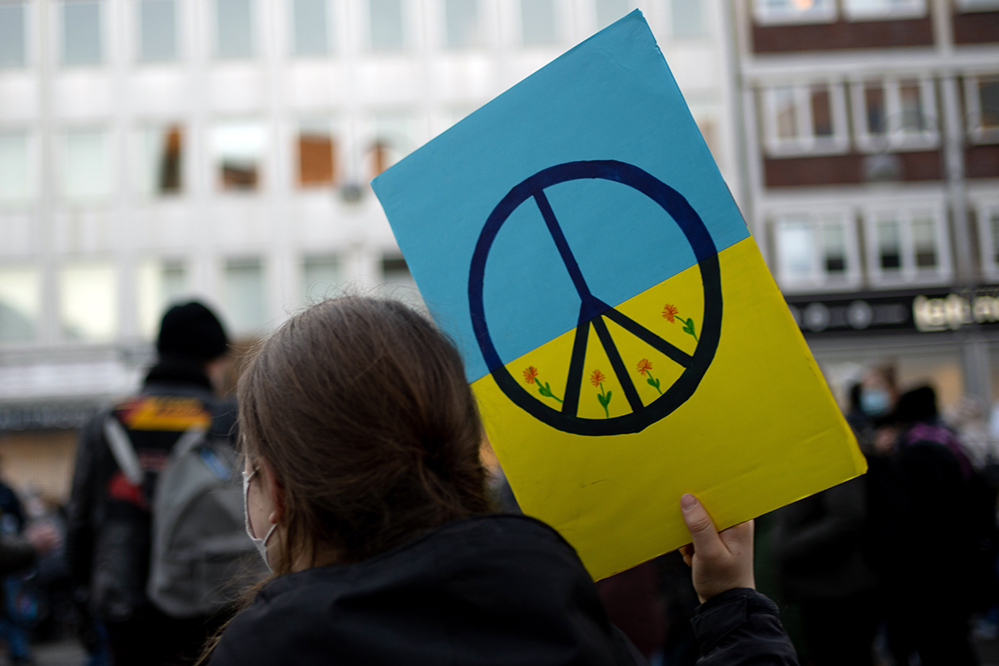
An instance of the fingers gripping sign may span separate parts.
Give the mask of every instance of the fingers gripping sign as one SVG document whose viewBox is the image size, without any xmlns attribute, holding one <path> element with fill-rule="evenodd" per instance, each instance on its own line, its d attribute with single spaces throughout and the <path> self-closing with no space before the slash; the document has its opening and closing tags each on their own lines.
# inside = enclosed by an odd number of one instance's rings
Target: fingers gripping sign
<svg viewBox="0 0 999 666">
<path fill-rule="evenodd" d="M 685 562 L 692 568 L 693 584 L 702 603 L 714 596 L 731 589 L 740 588 L 755 588 L 753 565 L 753 545 L 754 523 L 750 521 L 737 525 L 719 533 L 703 505 L 692 494 L 685 494 L 681 499 L 681 508 L 684 521 L 694 541 L 681 549 Z"/>
</svg>

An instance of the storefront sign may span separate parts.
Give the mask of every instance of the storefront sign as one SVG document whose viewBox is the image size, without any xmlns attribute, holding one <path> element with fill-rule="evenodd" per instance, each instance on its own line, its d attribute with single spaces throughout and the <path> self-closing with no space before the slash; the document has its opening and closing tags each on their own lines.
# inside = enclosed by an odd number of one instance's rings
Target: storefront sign
<svg viewBox="0 0 999 666">
<path fill-rule="evenodd" d="M 72 429 L 83 427 L 96 413 L 100 406 L 96 404 L 66 403 L 47 403 L 45 404 L 23 404 L 19 405 L 5 404 L 0 407 L 0 432 L 9 431 Z"/>
<path fill-rule="evenodd" d="M 966 325 L 991 325 L 999 323 L 999 285 L 984 285 L 971 291 L 957 293 L 948 289 L 933 289 L 882 294 L 870 293 L 839 296 L 825 295 L 818 297 L 792 296 L 787 298 L 789 308 L 802 331 L 809 334 L 846 334 L 865 331 L 887 330 L 923 332 L 955 331 Z"/>
</svg>

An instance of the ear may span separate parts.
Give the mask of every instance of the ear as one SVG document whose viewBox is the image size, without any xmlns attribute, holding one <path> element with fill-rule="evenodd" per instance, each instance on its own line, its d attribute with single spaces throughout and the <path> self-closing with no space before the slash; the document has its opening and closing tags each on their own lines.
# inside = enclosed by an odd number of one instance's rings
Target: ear
<svg viewBox="0 0 999 666">
<path fill-rule="evenodd" d="M 269 462 L 260 457 L 260 467 L 264 487 L 271 501 L 271 505 L 273 509 L 268 517 L 268 521 L 272 524 L 278 524 L 283 517 L 285 512 L 285 492 L 283 487 L 277 480 L 272 467 Z"/>
</svg>

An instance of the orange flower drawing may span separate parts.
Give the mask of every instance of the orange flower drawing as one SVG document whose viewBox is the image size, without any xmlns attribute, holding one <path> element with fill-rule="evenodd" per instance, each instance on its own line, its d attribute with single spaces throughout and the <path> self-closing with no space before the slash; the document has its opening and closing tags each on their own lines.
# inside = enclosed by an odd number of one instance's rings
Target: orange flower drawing
<svg viewBox="0 0 999 666">
<path fill-rule="evenodd" d="M 671 325 L 677 320 L 684 324 L 683 331 L 688 334 L 694 337 L 695 341 L 698 341 L 693 318 L 684 318 L 679 315 L 679 309 L 674 305 L 666 303 L 661 316 L 666 319 Z"/>
<path fill-rule="evenodd" d="M 591 376 L 590 381 L 594 387 L 598 387 L 606 378 L 600 370 L 594 370 Z"/>
<path fill-rule="evenodd" d="M 661 396 L 662 394 L 661 387 L 659 379 L 654 378 L 651 373 L 653 366 L 650 360 L 645 358 L 638 362 L 637 369 L 639 374 L 646 377 L 647 383 L 658 391 Z"/>
<path fill-rule="evenodd" d="M 530 366 L 523 371 L 524 379 L 527 384 L 536 384 L 539 392 L 542 397 L 551 398 L 560 403 L 564 401 L 555 395 L 554 395 L 548 382 L 543 382 L 539 377 L 539 370 L 533 366 Z"/>
</svg>

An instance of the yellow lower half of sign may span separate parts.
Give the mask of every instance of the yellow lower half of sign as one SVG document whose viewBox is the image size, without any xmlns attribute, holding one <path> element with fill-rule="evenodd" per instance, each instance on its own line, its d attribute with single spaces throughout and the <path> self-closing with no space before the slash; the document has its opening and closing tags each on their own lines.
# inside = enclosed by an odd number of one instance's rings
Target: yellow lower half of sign
<svg viewBox="0 0 999 666">
<path fill-rule="evenodd" d="M 867 465 L 752 238 L 748 238 L 719 253 L 722 294 L 722 324 L 717 351 L 692 396 L 669 414 L 637 433 L 599 436 L 576 435 L 546 424 L 512 402 L 489 374 L 473 384 L 491 442 L 523 510 L 555 527 L 574 546 L 594 579 L 606 577 L 690 542 L 680 515 L 679 498 L 692 492 L 702 500 L 720 529 L 745 521 L 863 473 Z M 614 308 L 637 325 L 683 353 L 674 361 L 649 340 L 603 316 L 606 332 L 590 325 L 574 418 L 595 421 L 618 418 L 643 410 L 668 391 L 687 369 L 682 354 L 693 355 L 701 340 L 705 303 L 700 271 L 696 265 Z M 571 331 L 505 366 L 530 397 L 558 411 L 564 405 L 576 331 Z M 630 399 L 623 384 L 635 387 Z M 629 376 L 623 382 L 615 366 Z"/>
</svg>

